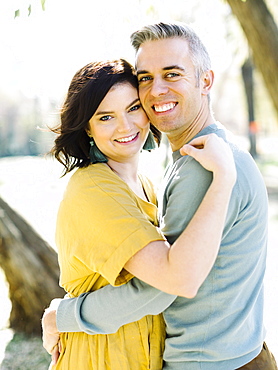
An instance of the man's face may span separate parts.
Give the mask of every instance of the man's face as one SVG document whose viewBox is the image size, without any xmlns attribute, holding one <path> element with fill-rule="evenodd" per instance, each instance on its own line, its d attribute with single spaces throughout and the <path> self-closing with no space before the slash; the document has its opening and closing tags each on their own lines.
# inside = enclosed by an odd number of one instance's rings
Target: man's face
<svg viewBox="0 0 278 370">
<path fill-rule="evenodd" d="M 136 60 L 136 67 L 138 75 L 140 100 L 151 122 L 160 130 L 170 135 L 182 133 L 189 127 L 197 122 L 203 114 L 206 105 L 203 103 L 207 97 L 203 93 L 203 84 L 196 81 L 194 66 L 192 62 L 187 42 L 185 39 L 177 38 L 149 41 L 142 44 L 137 53 Z"/>
</svg>

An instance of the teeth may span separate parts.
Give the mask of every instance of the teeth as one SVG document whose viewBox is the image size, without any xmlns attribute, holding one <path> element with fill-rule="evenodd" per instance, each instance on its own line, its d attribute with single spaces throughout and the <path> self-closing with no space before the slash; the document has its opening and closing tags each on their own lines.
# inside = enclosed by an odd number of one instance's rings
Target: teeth
<svg viewBox="0 0 278 370">
<path fill-rule="evenodd" d="M 167 103 L 169 104 L 159 105 L 154 105 L 154 110 L 157 112 L 165 112 L 174 108 L 175 107 L 175 103 Z"/>
<path fill-rule="evenodd" d="M 115 141 L 122 142 L 129 142 L 133 140 L 137 135 L 138 134 L 134 134 L 134 135 L 124 138 L 118 139 Z"/>
</svg>

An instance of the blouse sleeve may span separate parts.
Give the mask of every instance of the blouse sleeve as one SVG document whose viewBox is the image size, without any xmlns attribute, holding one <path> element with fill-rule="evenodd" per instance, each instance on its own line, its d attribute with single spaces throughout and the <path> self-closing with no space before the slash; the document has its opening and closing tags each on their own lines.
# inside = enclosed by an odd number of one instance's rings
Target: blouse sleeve
<svg viewBox="0 0 278 370">
<path fill-rule="evenodd" d="M 56 240 L 59 251 L 59 257 L 60 261 L 66 260 L 70 265 L 72 271 L 76 271 L 76 277 L 73 272 L 73 279 L 80 278 L 80 271 L 84 276 L 94 273 L 99 273 L 112 285 L 121 285 L 134 277 L 123 268 L 127 261 L 138 251 L 151 242 L 157 240 L 165 240 L 159 229 L 153 225 L 139 207 L 136 197 L 126 184 L 115 176 L 102 176 L 91 175 L 81 170 L 72 177 L 58 213 Z"/>
</svg>

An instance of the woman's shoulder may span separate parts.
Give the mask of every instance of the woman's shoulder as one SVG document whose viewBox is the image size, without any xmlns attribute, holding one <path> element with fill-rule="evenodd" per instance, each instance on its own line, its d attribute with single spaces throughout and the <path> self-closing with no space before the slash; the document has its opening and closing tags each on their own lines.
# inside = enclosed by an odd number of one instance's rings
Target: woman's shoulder
<svg viewBox="0 0 278 370">
<path fill-rule="evenodd" d="M 65 195 L 72 197 L 77 196 L 103 197 L 108 195 L 111 197 L 117 196 L 124 193 L 130 197 L 130 190 L 126 183 L 109 168 L 106 164 L 102 163 L 97 163 L 84 168 L 81 168 L 76 171 L 69 180 Z"/>
<path fill-rule="evenodd" d="M 78 187 L 83 187 L 88 185 L 90 186 L 99 184 L 113 181 L 117 183 L 117 177 L 115 175 L 107 165 L 103 163 L 96 163 L 98 164 L 93 164 L 86 167 L 77 169 L 71 177 L 69 181 L 69 186 Z"/>
</svg>

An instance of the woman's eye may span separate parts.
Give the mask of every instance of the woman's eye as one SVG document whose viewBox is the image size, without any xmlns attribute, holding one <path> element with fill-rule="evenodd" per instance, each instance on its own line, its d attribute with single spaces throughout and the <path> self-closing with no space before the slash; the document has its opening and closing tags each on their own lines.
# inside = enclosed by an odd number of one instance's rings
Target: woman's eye
<svg viewBox="0 0 278 370">
<path fill-rule="evenodd" d="M 103 115 L 100 119 L 100 121 L 107 121 L 111 119 L 112 117 L 108 115 L 104 116 Z"/>
<path fill-rule="evenodd" d="M 130 111 L 136 111 L 142 107 L 140 106 L 142 105 L 138 104 L 133 106 L 130 108 Z"/>
</svg>

